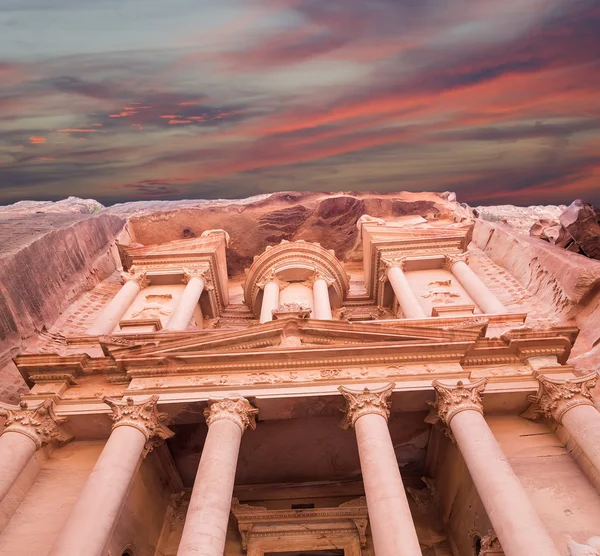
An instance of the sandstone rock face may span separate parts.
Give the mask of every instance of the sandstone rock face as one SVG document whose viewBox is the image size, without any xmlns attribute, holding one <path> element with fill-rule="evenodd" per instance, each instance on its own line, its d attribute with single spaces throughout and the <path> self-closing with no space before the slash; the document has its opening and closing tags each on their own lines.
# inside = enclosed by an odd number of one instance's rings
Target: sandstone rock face
<svg viewBox="0 0 600 556">
<path fill-rule="evenodd" d="M 600 210 L 593 206 L 581 200 L 575 200 L 560 216 L 560 223 L 577 244 L 583 253 L 589 257 L 600 260 Z"/>
<path fill-rule="evenodd" d="M 126 224 L 123 218 L 105 213 L 94 216 L 88 214 L 63 212 L 55 213 L 31 214 L 21 211 L 1 210 L 0 215 L 0 243 L 3 247 L 0 260 L 0 399 L 13 401 L 24 384 L 11 360 L 21 349 L 22 340 L 50 326 L 74 298 L 114 272 L 117 263 L 110 246 Z"/>
<path fill-rule="evenodd" d="M 457 203 L 449 193 L 345 193 L 334 194 L 307 192 L 284 192 L 266 196 L 261 196 L 239 201 L 159 201 L 128 203 L 108 208 L 107 213 L 128 216 L 130 233 L 135 241 L 145 245 L 155 244 L 182 238 L 199 237 L 203 230 L 215 228 L 226 229 L 232 238 L 227 254 L 229 276 L 241 275 L 246 267 L 250 266 L 254 255 L 261 252 L 269 245 L 277 244 L 284 240 L 302 240 L 321 243 L 324 248 L 334 250 L 337 257 L 343 260 L 350 255 L 358 239 L 357 220 L 363 214 L 384 218 L 394 218 L 411 215 L 422 216 L 431 221 L 457 222 L 470 218 L 469 210 Z"/>
</svg>

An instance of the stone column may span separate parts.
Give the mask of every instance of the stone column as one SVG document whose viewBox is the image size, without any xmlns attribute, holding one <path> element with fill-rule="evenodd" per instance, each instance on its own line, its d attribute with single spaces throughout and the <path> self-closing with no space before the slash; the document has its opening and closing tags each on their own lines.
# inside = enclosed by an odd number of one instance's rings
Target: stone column
<svg viewBox="0 0 600 556">
<path fill-rule="evenodd" d="M 43 446 L 53 441 L 65 442 L 71 439 L 59 426 L 66 421 L 66 417 L 58 417 L 54 412 L 54 403 L 50 398 L 35 407 L 29 408 L 27 401 L 22 401 L 19 406 L 13 406 L 0 402 L 0 416 L 5 417 L 4 428 L 0 436 L 0 502 L 2 501 L 34 453 Z"/>
<path fill-rule="evenodd" d="M 258 286 L 264 289 L 260 317 L 260 323 L 268 322 L 273 320 L 272 311 L 277 309 L 279 306 L 279 299 L 280 285 L 279 281 L 273 272 L 270 272 Z"/>
<path fill-rule="evenodd" d="M 405 261 L 403 258 L 393 259 L 387 259 L 381 258 L 382 271 L 379 277 L 381 281 L 389 280 L 395 295 L 402 311 L 404 318 L 418 319 L 428 317 L 412 290 L 403 270 Z"/>
<path fill-rule="evenodd" d="M 110 418 L 114 421 L 111 434 L 91 473 L 50 551 L 49 556 L 81 555 L 92 556 L 104 556 L 106 545 L 109 541 L 126 500 L 127 494 L 138 468 L 141 458 L 161 441 L 174 435 L 162 422 L 168 415 L 158 413 L 157 406 L 158 396 L 153 396 L 143 401 L 135 402 L 130 397 L 123 401 L 104 398 L 104 402 L 113 409 Z"/>
<path fill-rule="evenodd" d="M 193 269 L 184 271 L 184 277 L 183 281 L 186 285 L 177 305 L 173 311 L 164 330 L 179 331 L 187 329 L 196 307 L 204 290 L 209 269 Z"/>
<path fill-rule="evenodd" d="M 121 278 L 124 284 L 117 294 L 106 306 L 89 329 L 87 330 L 87 334 L 92 335 L 99 335 L 110 334 L 126 312 L 140 291 L 148 285 L 145 271 L 136 272 L 132 266 L 131 273 L 121 273 Z"/>
<path fill-rule="evenodd" d="M 182 536 L 177 554 L 179 556 L 199 555 L 204 556 L 223 556 L 227 528 L 231 507 L 234 482 L 241 437 L 247 427 L 255 428 L 255 416 L 258 412 L 246 399 L 239 397 L 209 401 L 209 407 L 204 411 L 209 430 L 203 449 L 186 517 Z"/>
<path fill-rule="evenodd" d="M 315 273 L 314 280 L 312 285 L 314 305 L 314 318 L 322 320 L 332 320 L 332 314 L 328 288 L 333 283 L 332 279 L 319 273 Z"/>
<path fill-rule="evenodd" d="M 455 385 L 447 385 L 433 380 L 433 385 L 437 393 L 437 416 L 445 425 L 449 426 L 469 470 L 471 477 L 506 556 L 529 556 L 536 554 L 547 556 L 561 556 L 506 457 L 502 451 L 484 418 L 480 394 L 484 389 L 488 379 L 482 379 L 465 385 L 460 381 Z"/>
<path fill-rule="evenodd" d="M 444 268 L 450 270 L 482 312 L 488 314 L 498 314 L 508 312 L 504 306 L 471 269 L 468 265 L 468 253 L 453 255 L 446 255 Z"/>
<path fill-rule="evenodd" d="M 383 388 L 371 391 L 366 387 L 361 393 L 344 387 L 339 388 L 347 403 L 347 413 L 342 425 L 346 430 L 350 425 L 355 429 L 365 492 L 375 552 L 379 556 L 421 556 L 421 551 L 394 449 L 387 425 L 390 404 L 389 399 L 395 384 L 390 384 Z"/>
<path fill-rule="evenodd" d="M 538 394 L 530 398 L 534 405 L 534 412 L 541 413 L 564 426 L 587 457 L 595 469 L 600 473 L 600 414 L 594 404 L 591 391 L 596 385 L 599 373 L 595 372 L 582 377 L 568 380 L 552 379 L 543 375 L 538 375 L 539 387 Z"/>
</svg>

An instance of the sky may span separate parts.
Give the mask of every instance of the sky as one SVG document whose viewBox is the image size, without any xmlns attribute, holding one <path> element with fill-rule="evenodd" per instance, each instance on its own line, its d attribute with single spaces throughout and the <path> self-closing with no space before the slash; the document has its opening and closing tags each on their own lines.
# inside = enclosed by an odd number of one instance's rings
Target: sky
<svg viewBox="0 0 600 556">
<path fill-rule="evenodd" d="M 1 0 L 0 5 L 0 205 L 22 200 L 58 200 L 71 195 L 98 200 L 104 204 L 147 199 L 237 198 L 278 191 L 456 191 L 459 200 L 473 204 L 558 204 L 582 198 L 600 206 L 600 0 Z"/>
</svg>

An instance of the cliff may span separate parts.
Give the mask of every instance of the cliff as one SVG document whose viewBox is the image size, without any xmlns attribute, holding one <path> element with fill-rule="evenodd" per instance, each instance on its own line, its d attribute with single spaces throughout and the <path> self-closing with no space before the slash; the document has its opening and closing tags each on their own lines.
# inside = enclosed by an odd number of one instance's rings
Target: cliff
<svg viewBox="0 0 600 556">
<path fill-rule="evenodd" d="M 95 201 L 71 198 L 55 203 L 23 202 L 0 208 L 0 372 L 0 399 L 14 401 L 25 386 L 11 361 L 27 338 L 48 329 L 77 296 L 112 274 L 120 263 L 116 245 L 134 242 L 146 245 L 199 236 L 205 229 L 222 228 L 230 234 L 231 240 L 227 254 L 228 272 L 231 277 L 241 276 L 257 254 L 282 240 L 303 240 L 320 243 L 344 261 L 357 257 L 358 233 L 355 222 L 364 214 L 386 219 L 412 216 L 448 225 L 474 221 L 474 243 L 497 264 L 505 268 L 562 323 L 574 323 L 582 329 L 571 359 L 583 372 L 600 368 L 600 262 L 529 236 L 528 229 L 539 219 L 557 220 L 566 207 L 478 207 L 474 209 L 457 202 L 453 193 L 350 193 L 283 192 L 240 200 L 139 201 L 105 208 Z"/>
</svg>

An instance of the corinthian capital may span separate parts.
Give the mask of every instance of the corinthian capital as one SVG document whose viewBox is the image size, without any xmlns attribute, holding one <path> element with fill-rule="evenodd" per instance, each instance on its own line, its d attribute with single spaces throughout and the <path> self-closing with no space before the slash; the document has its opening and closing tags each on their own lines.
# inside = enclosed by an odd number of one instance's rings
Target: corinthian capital
<svg viewBox="0 0 600 556">
<path fill-rule="evenodd" d="M 384 257 L 382 256 L 380 260 L 379 270 L 379 274 L 378 278 L 380 282 L 385 282 L 388 278 L 387 274 L 390 268 L 397 267 L 403 271 L 406 260 L 406 257 Z"/>
<path fill-rule="evenodd" d="M 235 422 L 241 429 L 243 433 L 248 426 L 252 429 L 256 428 L 255 416 L 258 414 L 259 410 L 255 408 L 243 397 L 228 397 L 216 400 L 209 400 L 209 406 L 204 410 L 204 414 L 206 421 L 209 426 L 216 421 L 225 419 Z"/>
<path fill-rule="evenodd" d="M 276 283 L 281 291 L 283 289 L 290 284 L 283 281 L 277 277 L 276 273 L 271 269 L 266 272 L 256 283 L 256 287 L 260 289 L 264 289 L 267 283 L 272 282 Z"/>
<path fill-rule="evenodd" d="M 451 270 L 454 265 L 459 262 L 463 262 L 468 264 L 469 260 L 469 254 L 466 252 L 462 253 L 456 254 L 445 254 L 445 260 L 443 266 L 444 270 Z"/>
<path fill-rule="evenodd" d="M 138 271 L 133 265 L 128 272 L 121 272 L 121 282 L 124 284 L 130 281 L 135 281 L 142 290 L 149 285 L 146 271 Z"/>
<path fill-rule="evenodd" d="M 532 406 L 523 416 L 535 418 L 540 413 L 554 420 L 560 424 L 565 413 L 576 406 L 583 405 L 589 405 L 594 406 L 591 391 L 596 385 L 599 373 L 595 372 L 577 379 L 562 380 L 552 379 L 543 375 L 538 375 L 539 389 L 537 394 L 529 397 Z"/>
<path fill-rule="evenodd" d="M 211 268 L 205 267 L 203 268 L 198 268 L 184 269 L 183 283 L 186 284 L 193 278 L 198 278 L 204 281 L 205 287 L 208 290 L 212 283 L 210 269 Z"/>
<path fill-rule="evenodd" d="M 18 406 L 14 406 L 0 402 L 0 416 L 6 417 L 3 432 L 18 432 L 32 439 L 36 445 L 37 449 L 48 443 L 55 441 L 61 443 L 66 442 L 72 438 L 61 429 L 60 425 L 66 421 L 66 417 L 60 417 L 55 414 L 54 409 L 54 402 L 50 399 L 46 399 L 39 405 L 30 409 L 26 401 L 22 401 Z"/>
<path fill-rule="evenodd" d="M 313 287 L 314 283 L 318 280 L 322 280 L 326 282 L 327 286 L 331 286 L 335 283 L 335 279 L 326 272 L 319 269 L 315 269 L 314 273 L 309 280 L 306 281 L 306 285 L 309 287 Z"/>
<path fill-rule="evenodd" d="M 462 411 L 469 410 L 473 410 L 483 414 L 483 409 L 481 401 L 481 394 L 485 388 L 487 381 L 486 377 L 468 384 L 458 381 L 456 385 L 445 385 L 434 379 L 432 384 L 437 394 L 437 398 L 435 404 L 437 411 L 437 416 L 444 425 L 448 426 L 451 420 L 454 416 Z"/>
<path fill-rule="evenodd" d="M 122 426 L 128 426 L 136 428 L 146 436 L 147 442 L 147 448 L 151 449 L 161 441 L 171 437 L 175 434 L 162 423 L 169 417 L 166 413 L 159 413 L 157 406 L 158 396 L 154 395 L 143 401 L 135 402 L 130 396 L 124 400 L 117 400 L 106 397 L 102 401 L 111 407 L 112 412 L 109 416 L 113 423 L 112 429 Z"/>
<path fill-rule="evenodd" d="M 390 414 L 391 401 L 389 399 L 396 383 L 391 383 L 386 386 L 375 390 L 370 390 L 366 386 L 362 392 L 357 392 L 340 385 L 339 390 L 347 402 L 346 415 L 341 424 L 344 429 L 348 429 L 351 425 L 353 428 L 357 420 L 361 417 L 368 414 L 376 414 L 388 419 Z"/>
</svg>

